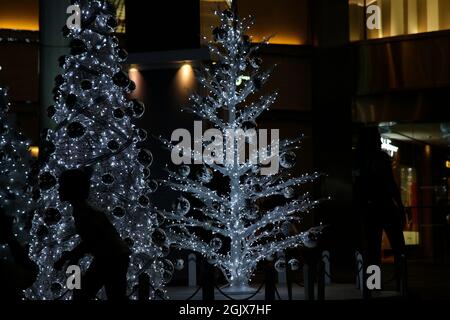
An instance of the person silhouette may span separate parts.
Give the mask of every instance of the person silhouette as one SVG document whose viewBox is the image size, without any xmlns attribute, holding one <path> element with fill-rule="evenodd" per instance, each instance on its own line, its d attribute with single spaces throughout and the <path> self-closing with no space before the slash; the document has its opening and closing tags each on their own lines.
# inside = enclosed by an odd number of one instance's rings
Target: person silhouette
<svg viewBox="0 0 450 320">
<path fill-rule="evenodd" d="M 81 278 L 81 289 L 74 291 L 73 300 L 91 300 L 95 298 L 99 290 L 104 286 L 108 300 L 126 300 L 127 273 L 131 251 L 107 217 L 104 212 L 95 209 L 88 204 L 91 182 L 90 176 L 85 170 L 74 169 L 65 171 L 59 176 L 59 193 L 61 201 L 67 201 L 72 205 L 75 228 L 82 242 L 70 252 L 64 252 L 59 260 L 55 262 L 54 268 L 59 271 L 67 264 L 77 264 L 79 260 L 87 254 L 91 255 L 93 259 L 88 269 Z"/>
<path fill-rule="evenodd" d="M 405 256 L 406 248 L 403 233 L 403 227 L 405 224 L 405 213 L 401 198 L 400 192 L 394 178 L 391 164 L 391 160 L 388 154 L 381 150 L 381 137 L 376 127 L 367 127 L 360 130 L 356 151 L 355 178 L 354 195 L 359 209 L 362 214 L 364 240 L 366 249 L 366 257 L 367 265 L 376 265 L 381 266 L 381 247 L 383 230 L 385 231 L 394 254 L 396 269 L 397 286 L 400 286 L 400 277 L 401 267 L 400 263 Z"/>
<path fill-rule="evenodd" d="M 22 291 L 31 286 L 35 281 L 39 272 L 39 268 L 28 256 L 26 248 L 22 246 L 13 233 L 13 217 L 6 215 L 2 208 L 0 208 L 0 245 L 4 246 L 9 249 L 9 254 L 6 254 L 6 250 L 1 251 L 5 254 L 0 257 L 0 301 L 17 301 L 22 299 L 23 297 Z"/>
</svg>

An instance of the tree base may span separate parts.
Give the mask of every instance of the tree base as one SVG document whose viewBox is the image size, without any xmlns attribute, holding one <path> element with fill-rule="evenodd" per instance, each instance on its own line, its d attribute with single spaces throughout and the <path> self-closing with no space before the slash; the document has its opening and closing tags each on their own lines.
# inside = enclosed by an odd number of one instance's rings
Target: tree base
<svg viewBox="0 0 450 320">
<path fill-rule="evenodd" d="M 225 293 L 229 295 L 246 295 L 253 294 L 258 290 L 248 285 L 228 285 L 221 288 L 221 290 Z"/>
</svg>

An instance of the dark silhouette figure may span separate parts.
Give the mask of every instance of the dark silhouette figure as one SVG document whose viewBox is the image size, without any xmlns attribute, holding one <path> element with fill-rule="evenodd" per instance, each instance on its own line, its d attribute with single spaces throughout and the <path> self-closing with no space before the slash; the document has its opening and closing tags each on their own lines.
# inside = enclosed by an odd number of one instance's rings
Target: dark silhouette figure
<svg viewBox="0 0 450 320">
<path fill-rule="evenodd" d="M 15 301 L 20 300 L 23 296 L 22 291 L 31 286 L 35 281 L 39 271 L 37 266 L 28 256 L 27 251 L 19 242 L 14 235 L 12 229 L 13 225 L 13 221 L 12 217 L 6 215 L 0 207 L 0 245 L 7 245 L 10 252 L 9 257 L 0 257 L 0 300 Z"/>
<path fill-rule="evenodd" d="M 74 290 L 74 300 L 93 300 L 100 289 L 104 286 L 109 300 L 121 300 L 126 299 L 127 273 L 129 262 L 130 249 L 120 236 L 105 214 L 92 208 L 87 201 L 90 189 L 90 177 L 84 170 L 69 170 L 62 173 L 59 179 L 59 192 L 61 201 L 68 201 L 72 206 L 76 230 L 81 239 L 81 243 L 71 251 L 63 253 L 62 257 L 54 264 L 55 269 L 61 270 L 67 262 L 71 264 L 77 264 L 80 259 L 87 254 L 93 255 L 93 260 L 89 268 L 81 279 L 81 290 Z"/>
<path fill-rule="evenodd" d="M 356 151 L 355 176 L 354 193 L 358 209 L 362 214 L 367 265 L 381 265 L 381 254 L 382 232 L 385 230 L 395 257 L 397 282 L 399 286 L 400 280 L 399 275 L 402 269 L 401 264 L 404 258 L 405 252 L 405 244 L 403 234 L 403 227 L 405 223 L 405 212 L 402 204 L 400 192 L 393 175 L 390 156 L 381 150 L 381 138 L 377 127 L 372 128 L 365 128 L 361 130 Z"/>
</svg>

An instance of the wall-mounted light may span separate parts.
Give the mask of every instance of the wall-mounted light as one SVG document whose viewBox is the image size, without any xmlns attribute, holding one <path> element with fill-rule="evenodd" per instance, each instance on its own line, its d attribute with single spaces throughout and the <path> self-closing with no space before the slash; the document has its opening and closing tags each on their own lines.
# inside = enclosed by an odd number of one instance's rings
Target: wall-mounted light
<svg viewBox="0 0 450 320">
<path fill-rule="evenodd" d="M 446 162 L 446 168 L 449 168 L 450 170 L 450 162 L 448 159 Z"/>
<path fill-rule="evenodd" d="M 39 147 L 37 146 L 30 146 L 28 150 L 29 150 L 30 154 L 33 158 L 38 158 L 39 156 Z"/>
</svg>

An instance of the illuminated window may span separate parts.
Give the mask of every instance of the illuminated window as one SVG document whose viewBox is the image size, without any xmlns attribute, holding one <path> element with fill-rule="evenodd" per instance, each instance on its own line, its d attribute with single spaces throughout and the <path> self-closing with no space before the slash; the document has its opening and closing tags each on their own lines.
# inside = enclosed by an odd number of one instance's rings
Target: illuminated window
<svg viewBox="0 0 450 320">
<path fill-rule="evenodd" d="M 118 26 L 116 30 L 116 32 L 121 33 L 125 33 L 126 31 L 126 26 L 125 19 L 126 15 L 125 4 L 125 0 L 111 0 L 111 1 L 115 6 L 117 9 L 117 14 Z"/>
<path fill-rule="evenodd" d="M 445 30 L 450 29 L 450 0 L 349 0 L 349 10 L 350 40 L 354 41 L 368 39 L 373 39 L 403 35 Z M 377 27 L 374 27 L 374 19 L 377 19 L 379 23 Z M 372 24 L 370 28 L 367 24 L 368 20 Z"/>
</svg>

